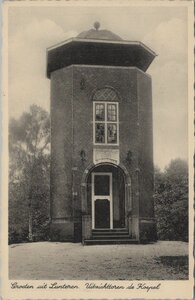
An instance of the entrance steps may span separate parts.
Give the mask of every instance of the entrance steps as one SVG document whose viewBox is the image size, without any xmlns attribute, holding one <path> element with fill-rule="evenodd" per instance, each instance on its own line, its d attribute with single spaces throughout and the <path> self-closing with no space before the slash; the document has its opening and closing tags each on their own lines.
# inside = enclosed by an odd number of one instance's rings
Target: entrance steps
<svg viewBox="0 0 195 300">
<path fill-rule="evenodd" d="M 84 244 L 87 245 L 109 244 L 133 244 L 138 243 L 138 240 L 130 238 L 128 230 L 124 228 L 118 228 L 114 229 L 96 229 L 92 230 L 92 238 L 84 241 Z"/>
</svg>

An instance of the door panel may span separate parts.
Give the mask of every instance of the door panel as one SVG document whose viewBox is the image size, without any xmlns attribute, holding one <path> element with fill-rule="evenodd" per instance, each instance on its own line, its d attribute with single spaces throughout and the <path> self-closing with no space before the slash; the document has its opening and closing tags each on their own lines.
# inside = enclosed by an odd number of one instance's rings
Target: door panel
<svg viewBox="0 0 195 300">
<path fill-rule="evenodd" d="M 99 195 L 106 196 L 106 195 L 109 196 L 110 194 L 110 179 L 109 181 L 110 177 L 107 175 L 95 175 L 94 182 L 94 194 L 95 196 L 97 195 L 101 196 Z"/>
<path fill-rule="evenodd" d="M 113 228 L 113 213 L 112 194 L 112 173 L 92 173 L 92 228 Z"/>
<path fill-rule="evenodd" d="M 95 228 L 110 228 L 110 202 L 106 199 L 97 199 L 95 202 Z"/>
</svg>

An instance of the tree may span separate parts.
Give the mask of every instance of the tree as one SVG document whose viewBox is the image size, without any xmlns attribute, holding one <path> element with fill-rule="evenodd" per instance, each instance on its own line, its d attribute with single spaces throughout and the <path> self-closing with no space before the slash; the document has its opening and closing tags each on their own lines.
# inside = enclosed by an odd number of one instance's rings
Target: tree
<svg viewBox="0 0 195 300">
<path fill-rule="evenodd" d="M 156 168 L 155 173 L 155 193 L 154 197 L 155 203 L 155 210 L 157 221 L 157 227 L 158 235 L 160 239 L 171 240 L 181 240 L 188 241 L 188 166 L 186 161 L 180 159 L 176 159 L 171 161 L 167 168 L 166 166 L 164 173 Z"/>
<path fill-rule="evenodd" d="M 19 238 L 23 240 L 27 238 L 28 234 L 28 240 L 32 241 L 34 236 L 48 223 L 49 213 L 49 172 L 50 150 L 50 122 L 48 113 L 41 108 L 33 104 L 30 108 L 29 112 L 25 112 L 18 120 L 14 119 L 10 119 L 9 130 L 9 185 L 9 216 L 10 240 Z M 35 231 L 33 234 L 33 227 Z"/>
</svg>

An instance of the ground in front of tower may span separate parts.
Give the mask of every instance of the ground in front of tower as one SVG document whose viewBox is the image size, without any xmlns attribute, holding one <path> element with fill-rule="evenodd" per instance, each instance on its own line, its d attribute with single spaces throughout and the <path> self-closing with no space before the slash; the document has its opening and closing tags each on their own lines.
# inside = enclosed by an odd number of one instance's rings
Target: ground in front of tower
<svg viewBox="0 0 195 300">
<path fill-rule="evenodd" d="M 168 241 L 158 241 L 157 243 L 145 245 L 107 245 L 83 246 L 80 244 L 66 243 L 44 242 L 14 244 L 9 246 L 9 279 L 20 279 L 27 280 L 31 279 L 38 280 L 50 280 L 54 279 L 59 280 L 116 280 L 184 280 L 188 279 L 188 244 L 184 242 Z"/>
</svg>

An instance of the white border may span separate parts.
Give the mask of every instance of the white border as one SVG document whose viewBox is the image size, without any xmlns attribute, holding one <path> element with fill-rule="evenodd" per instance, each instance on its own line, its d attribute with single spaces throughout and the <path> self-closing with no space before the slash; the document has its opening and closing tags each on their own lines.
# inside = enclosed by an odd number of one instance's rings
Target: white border
<svg viewBox="0 0 195 300">
<path fill-rule="evenodd" d="M 52 1 L 29 1 L 8 1 L 3 3 L 3 60 L 2 101 L 3 121 L 2 119 L 3 135 L 3 140 L 1 180 L 1 193 L 4 197 L 1 197 L 2 224 L 1 233 L 1 248 L 3 257 L 1 267 L 1 295 L 3 299 L 82 299 L 80 298 L 89 299 L 133 299 L 137 298 L 152 299 L 193 299 L 193 289 L 194 281 L 193 277 L 194 261 L 193 255 L 194 231 L 194 209 L 193 205 L 194 193 L 193 187 L 194 183 L 193 154 L 194 156 L 194 126 L 193 122 L 194 118 L 194 106 L 193 102 L 194 92 L 194 38 L 193 34 L 194 30 L 194 2 L 191 0 L 181 1 L 177 0 L 173 1 L 166 0 L 162 1 L 158 0 L 142 1 L 125 0 L 121 1 L 104 0 L 100 1 Z M 8 77 L 8 55 L 7 57 L 8 49 L 7 39 L 8 33 L 8 11 L 9 7 L 25 7 L 23 6 L 36 7 L 71 7 L 82 6 L 99 7 L 112 6 L 119 7 L 123 6 L 150 7 L 159 7 L 163 6 L 172 8 L 177 7 L 186 7 L 188 11 L 188 19 L 187 21 L 188 29 L 188 108 L 189 164 L 189 256 L 189 280 L 151 281 L 145 281 L 146 284 L 161 284 L 160 290 L 155 290 L 148 293 L 144 290 L 100 290 L 86 290 L 84 287 L 85 281 L 66 281 L 69 283 L 79 284 L 80 289 L 71 291 L 59 290 L 52 291 L 52 290 L 43 291 L 37 290 L 12 290 L 10 287 L 10 281 L 8 278 L 8 247 L 7 243 L 8 227 L 7 221 L 8 215 L 8 169 L 7 165 L 8 161 L 7 153 L 8 147 L 8 83 L 7 79 Z M 31 280 L 30 283 L 36 285 L 44 281 Z M 18 284 L 24 284 L 29 283 L 29 280 L 20 280 Z M 120 281 L 120 284 L 125 285 L 130 284 L 130 281 Z M 118 281 L 112 281 L 112 284 L 118 284 Z M 133 280 L 134 285 L 140 281 Z M 103 281 L 96 281 L 97 284 Z M 59 280 L 59 284 L 64 282 Z M 49 279 L 47 282 L 51 282 Z"/>
</svg>

